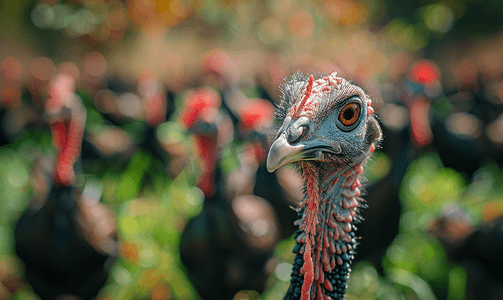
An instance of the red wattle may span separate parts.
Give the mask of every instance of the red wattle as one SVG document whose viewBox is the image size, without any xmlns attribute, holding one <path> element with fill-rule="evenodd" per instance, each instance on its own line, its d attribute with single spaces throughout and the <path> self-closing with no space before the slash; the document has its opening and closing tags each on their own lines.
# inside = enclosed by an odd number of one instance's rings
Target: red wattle
<svg viewBox="0 0 503 300">
<path fill-rule="evenodd" d="M 73 166 L 80 152 L 80 144 L 82 132 L 83 129 L 78 127 L 78 125 L 74 123 L 76 121 L 65 122 L 66 121 L 55 122 L 50 125 L 53 137 L 53 142 L 57 152 L 56 171 L 55 169 L 54 181 L 59 184 L 64 185 L 71 185 L 75 176 L 73 169 Z"/>
<path fill-rule="evenodd" d="M 314 279 L 314 270 L 312 258 L 311 253 L 311 240 L 309 236 L 308 236 L 306 240 L 306 246 L 305 251 L 303 255 L 304 261 L 304 282 L 302 286 L 301 295 L 301 300 L 310 300 L 310 290 L 312 283 Z"/>
<path fill-rule="evenodd" d="M 301 300 L 310 300 L 310 290 L 315 277 L 314 270 L 315 272 L 315 266 L 312 257 L 312 244 L 313 242 L 311 238 L 315 236 L 318 223 L 318 219 L 319 195 L 318 187 L 316 183 L 316 175 L 310 166 L 306 162 L 303 166 L 304 173 L 306 177 L 307 192 L 309 201 L 308 204 L 308 210 L 306 210 L 304 214 L 307 226 L 305 230 L 306 238 L 305 251 L 303 255 L 304 263 L 303 267 L 305 271 L 304 276 L 304 280 L 301 292 Z"/>
<path fill-rule="evenodd" d="M 67 129 L 67 124 L 64 122 L 54 122 L 56 123 L 51 123 L 50 126 L 53 138 L 53 143 L 57 148 L 57 152 L 62 152 L 62 148 L 63 150 L 66 145 L 67 141 L 68 130 Z"/>
<path fill-rule="evenodd" d="M 414 99 L 411 109 L 411 128 L 413 140 L 418 146 L 425 146 L 429 144 L 433 139 L 431 129 L 429 125 L 428 118 L 428 112 L 430 105 L 425 99 L 419 97 L 419 98 Z"/>
<path fill-rule="evenodd" d="M 213 176 L 215 167 L 217 151 L 216 146 L 215 137 L 197 136 L 196 138 L 197 146 L 199 153 L 201 159 L 202 165 L 201 175 L 199 179 L 198 186 L 203 192 L 206 195 L 212 195 L 214 191 L 214 187 Z"/>
</svg>

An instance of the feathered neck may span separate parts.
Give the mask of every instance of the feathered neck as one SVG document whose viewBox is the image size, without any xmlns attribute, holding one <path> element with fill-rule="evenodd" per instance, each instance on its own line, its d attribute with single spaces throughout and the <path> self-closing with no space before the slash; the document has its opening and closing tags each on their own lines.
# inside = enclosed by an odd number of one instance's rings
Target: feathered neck
<svg viewBox="0 0 503 300">
<path fill-rule="evenodd" d="M 365 206 L 360 196 L 360 181 L 358 177 L 363 171 L 362 165 L 366 157 L 356 164 L 348 168 L 327 167 L 320 164 L 307 161 L 301 162 L 301 171 L 305 179 L 305 196 L 298 209 L 298 220 L 294 223 L 300 227 L 296 234 L 297 245 L 292 252 L 297 253 L 292 271 L 291 285 L 284 299 L 318 300 L 342 299 L 346 289 L 346 282 L 349 277 L 350 267 L 355 251 L 356 241 L 354 224 L 360 222 L 359 210 Z M 371 153 L 375 147 L 371 146 Z"/>
</svg>

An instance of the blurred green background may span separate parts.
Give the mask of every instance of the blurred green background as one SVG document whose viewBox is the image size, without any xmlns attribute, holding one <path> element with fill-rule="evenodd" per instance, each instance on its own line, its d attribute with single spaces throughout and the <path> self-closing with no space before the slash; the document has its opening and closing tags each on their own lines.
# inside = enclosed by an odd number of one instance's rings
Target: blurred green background
<svg viewBox="0 0 503 300">
<path fill-rule="evenodd" d="M 245 98 L 262 98 L 258 84 L 276 101 L 282 78 L 296 71 L 329 73 L 334 70 L 361 83 L 376 100 L 377 113 L 394 97 L 410 112 L 415 97 L 426 97 L 440 116 L 469 111 L 453 102 L 446 91 L 458 89 L 466 76 L 457 72 L 460 63 L 467 60 L 476 65 L 480 94 L 492 99 L 498 113 L 503 99 L 503 1 L 461 1 L 329 0 L 305 1 L 283 0 L 243 1 L 81 0 L 2 0 L 0 4 L 0 61 L 13 56 L 21 60 L 23 85 L 40 75 L 29 66 L 38 57 L 48 57 L 56 67 L 70 61 L 81 71 L 76 90 L 88 110 L 86 131 L 96 135 L 110 126 L 103 116 L 104 109 L 95 105 L 99 92 L 117 77 L 122 83 L 134 86 L 142 72 L 152 72 L 163 87 L 173 93 L 173 115 L 156 129 L 158 138 L 190 149 L 190 138 L 179 125 L 177 118 L 183 105 L 183 93 L 190 87 L 213 84 L 201 79 L 207 54 L 212 50 L 224 51 L 232 61 L 224 64 L 227 82 L 239 88 Z M 503 213 L 503 177 L 497 156 L 480 152 L 481 162 L 472 174 L 445 167 L 435 146 L 414 144 L 413 156 L 400 183 L 399 194 L 402 205 L 399 233 L 382 258 L 383 276 L 370 264 L 364 261 L 353 265 L 347 299 L 465 299 L 467 277 L 466 268 L 449 260 L 442 244 L 428 233 L 432 222 L 453 206 L 462 208 L 473 228 L 496 219 Z M 167 175 L 151 152 L 139 150 L 126 159 L 111 160 L 107 157 L 84 164 L 85 187 L 115 212 L 119 237 L 120 258 L 113 267 L 107 284 L 98 299 L 198 299 L 197 294 L 185 272 L 179 257 L 179 239 L 187 221 L 201 212 L 204 198 L 195 186 L 198 169 L 195 154 L 191 154 L 177 175 Z M 13 279 L 23 274 L 23 264 L 14 256 L 13 227 L 34 194 L 31 173 L 33 163 L 40 154 L 51 158 L 54 154 L 49 131 L 30 129 L 21 130 L 9 144 L 0 147 L 0 278 L 7 287 L 16 286 L 13 290 L 0 289 L 0 299 L 38 299 L 27 283 L 12 284 Z M 235 295 L 234 299 L 279 299 L 288 288 L 294 241 L 288 238 L 276 245 L 266 291 L 261 294 L 246 290 Z M 370 184 L 386 176 L 392 162 L 383 148 L 365 169 Z M 242 141 L 232 140 L 224 148 L 220 165 L 227 174 L 238 167 L 235 159 L 241 151 Z M 503 142 L 501 125 L 480 121 L 479 134 L 486 134 L 497 154 Z M 431 81 L 418 79 L 411 72 L 413 63 L 425 60 L 437 70 Z M 140 120 L 122 127 L 133 145 L 142 133 Z M 429 93 L 428 89 L 440 87 L 443 92 Z M 497 113 L 490 121 L 501 120 Z"/>
</svg>

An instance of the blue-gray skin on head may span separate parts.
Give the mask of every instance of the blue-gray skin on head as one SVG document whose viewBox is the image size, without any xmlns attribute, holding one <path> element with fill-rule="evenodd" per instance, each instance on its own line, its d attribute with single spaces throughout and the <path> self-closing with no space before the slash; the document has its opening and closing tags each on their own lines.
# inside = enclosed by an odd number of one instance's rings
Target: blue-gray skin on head
<svg viewBox="0 0 503 300">
<path fill-rule="evenodd" d="M 343 166 L 363 158 L 368 152 L 370 145 L 381 138 L 381 131 L 374 116 L 368 115 L 371 101 L 364 91 L 359 87 L 333 74 L 329 76 L 314 81 L 310 93 L 306 87 L 310 85 L 302 75 L 296 74 L 291 80 L 282 86 L 283 98 L 277 114 L 282 123 L 275 140 L 269 151 L 267 166 L 271 172 L 287 164 L 302 160 L 313 160 Z M 355 122 L 347 126 L 341 120 L 341 111 L 353 104 L 357 106 L 358 111 L 353 112 L 359 114 Z M 300 108 L 301 100 L 307 93 L 308 97 Z M 345 117 L 351 117 L 351 111 Z"/>
</svg>

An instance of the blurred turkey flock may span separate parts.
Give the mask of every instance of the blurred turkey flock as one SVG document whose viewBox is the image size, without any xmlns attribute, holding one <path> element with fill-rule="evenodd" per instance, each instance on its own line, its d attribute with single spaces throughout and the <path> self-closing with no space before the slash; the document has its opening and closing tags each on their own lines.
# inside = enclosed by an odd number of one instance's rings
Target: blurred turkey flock
<svg viewBox="0 0 503 300">
<path fill-rule="evenodd" d="M 335 71 L 363 86 L 372 98 L 385 138 L 365 169 L 367 209 L 362 212 L 365 221 L 357 227 L 360 239 L 346 298 L 355 299 L 503 299 L 503 171 L 503 24 L 499 17 L 503 4 L 498 1 L 417 2 L 408 4 L 393 0 L 321 0 L 317 1 L 265 0 L 261 1 L 25 0 L 0 2 L 0 238 L 0 299 L 281 299 L 288 288 L 293 259 L 295 206 L 303 197 L 302 180 L 293 168 L 285 167 L 272 174 L 265 169 L 265 159 L 277 125 L 274 114 L 283 80 L 298 71 L 322 76 Z"/>
</svg>

